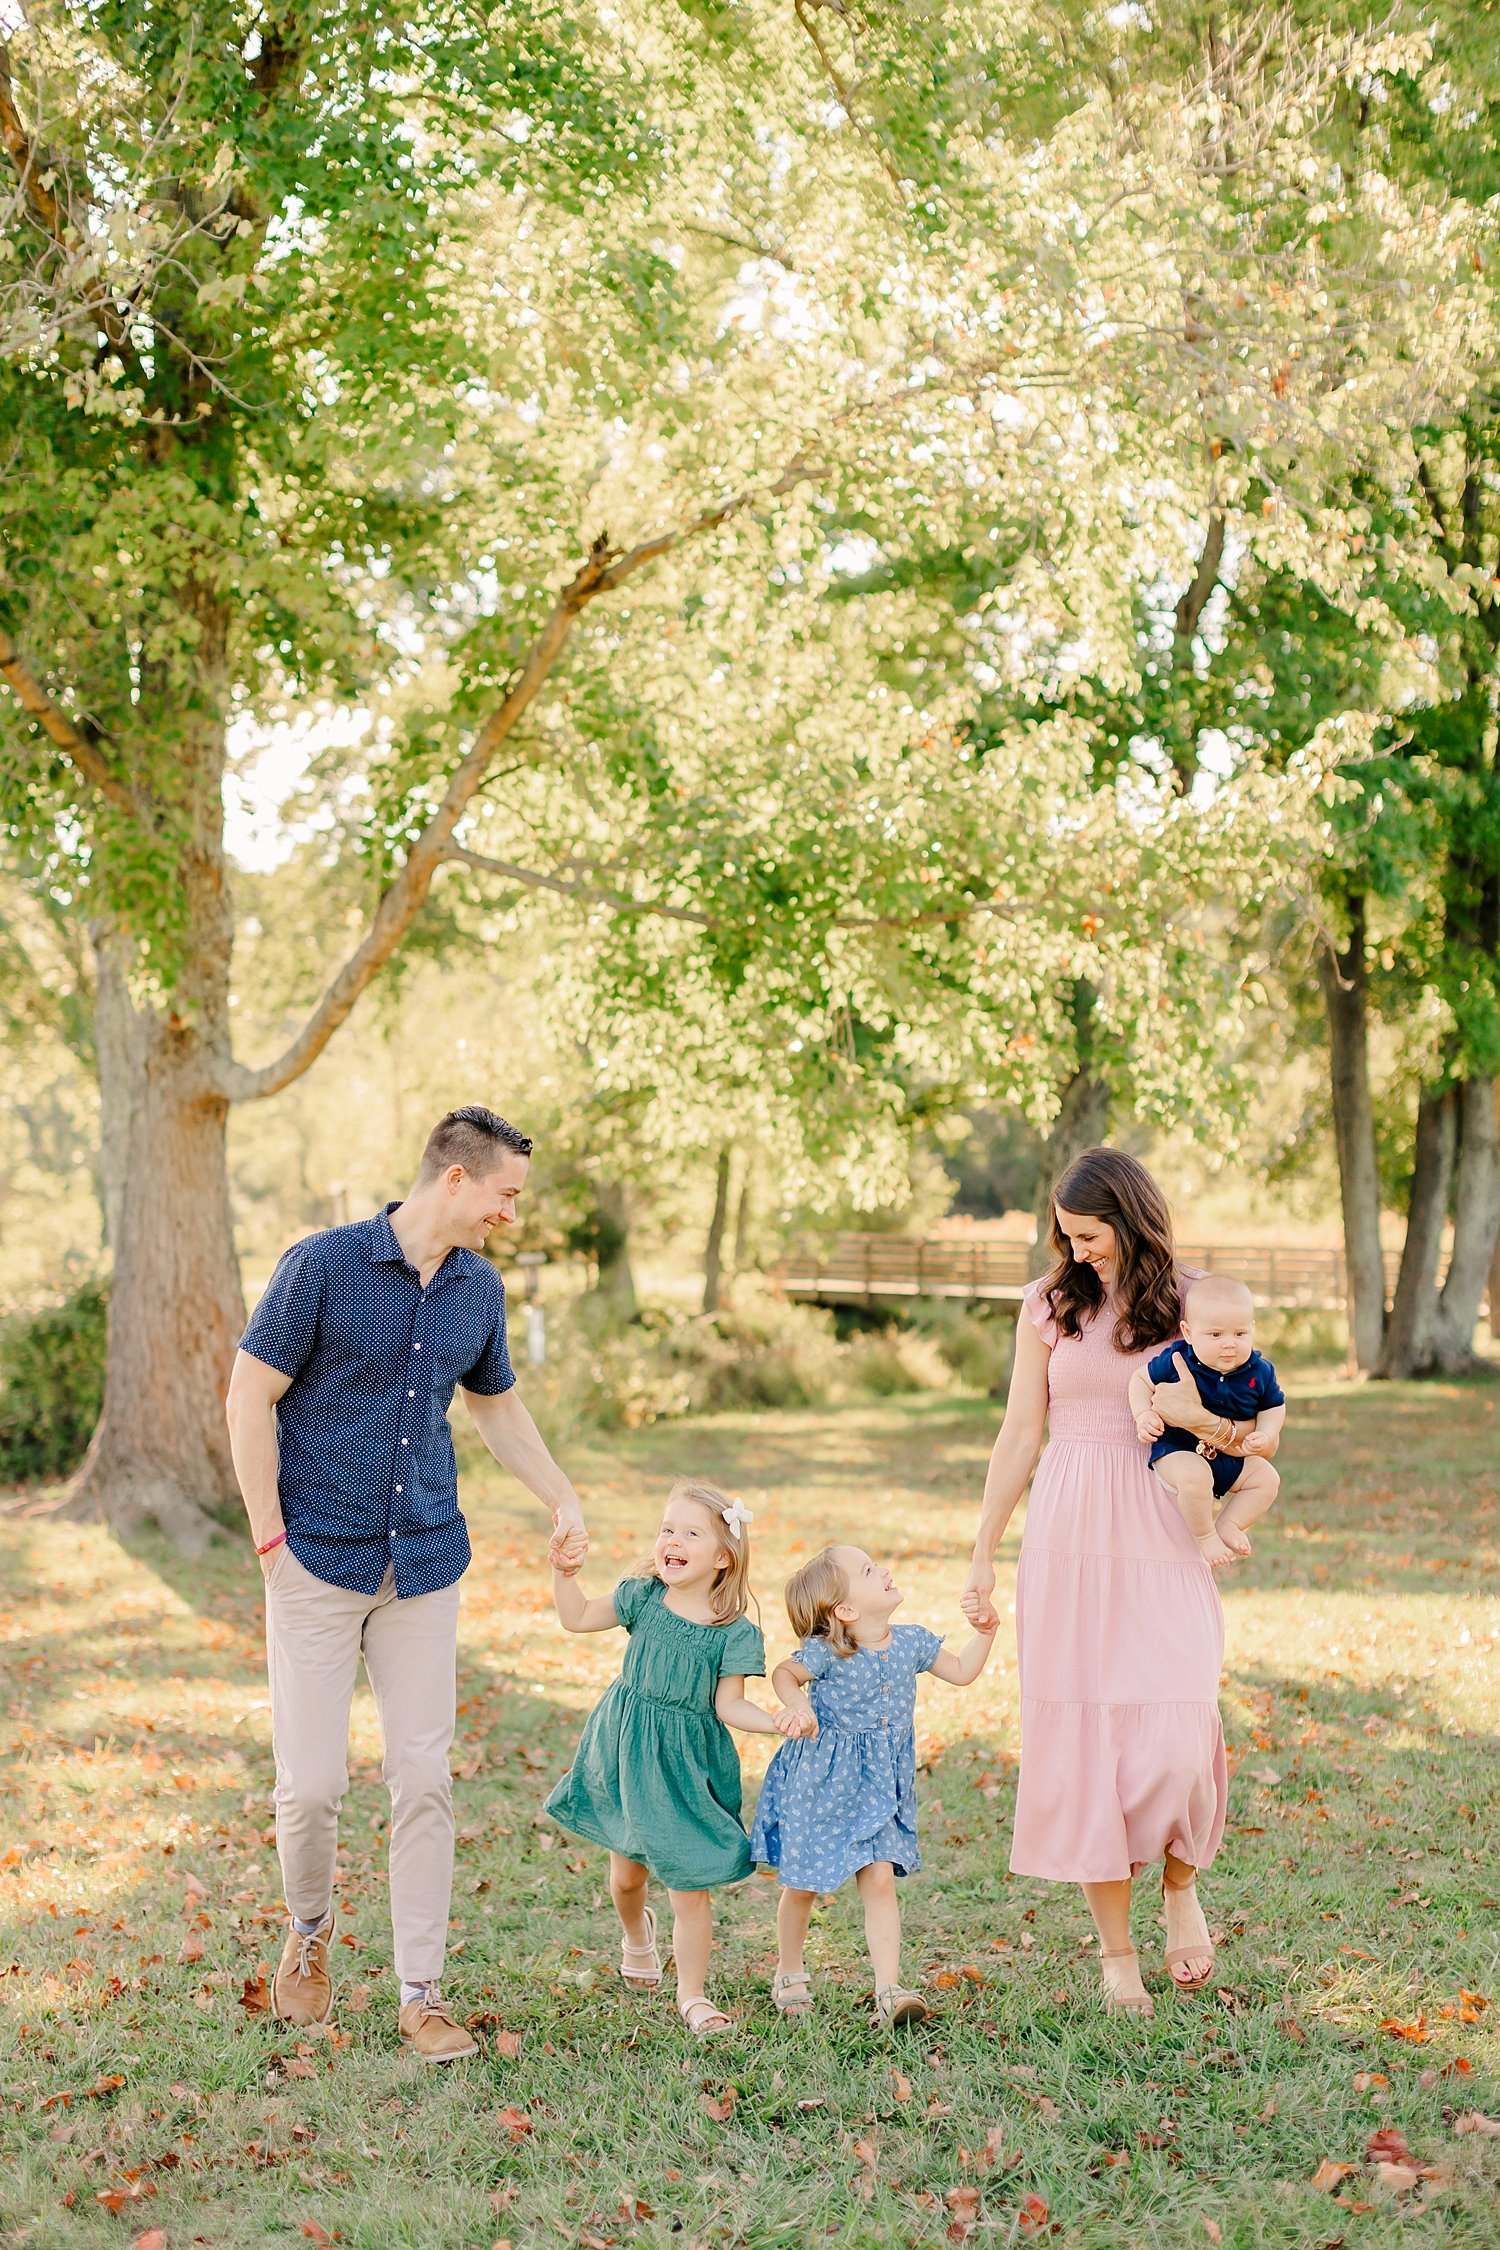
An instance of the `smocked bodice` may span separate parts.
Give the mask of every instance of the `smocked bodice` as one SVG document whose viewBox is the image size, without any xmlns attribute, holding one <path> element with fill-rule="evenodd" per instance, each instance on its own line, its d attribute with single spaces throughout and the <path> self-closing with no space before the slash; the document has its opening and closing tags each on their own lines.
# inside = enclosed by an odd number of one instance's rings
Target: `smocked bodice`
<svg viewBox="0 0 1500 2250">
<path fill-rule="evenodd" d="M 1116 1310 L 1110 1295 L 1075 1339 L 1061 1334 L 1052 1318 L 1040 1280 L 1029 1284 L 1024 1292 L 1025 1310 L 1050 1348 L 1048 1371 L 1048 1433 L 1051 1441 L 1086 1441 L 1135 1447 L 1139 1444 L 1127 1396 L 1130 1380 L 1162 1348 L 1156 1344 L 1134 1353 L 1117 1352 L 1112 1341 Z"/>
</svg>

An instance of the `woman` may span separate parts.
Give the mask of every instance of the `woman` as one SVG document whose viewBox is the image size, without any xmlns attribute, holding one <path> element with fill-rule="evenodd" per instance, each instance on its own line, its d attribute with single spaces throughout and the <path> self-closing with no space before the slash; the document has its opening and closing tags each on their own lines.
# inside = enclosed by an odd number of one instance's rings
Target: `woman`
<svg viewBox="0 0 1500 2250">
<path fill-rule="evenodd" d="M 1006 1416 L 991 1456 L 964 1610 L 977 1623 L 991 1616 L 995 1548 L 1036 1467 L 1018 1571 L 1016 1609 L 1022 1704 L 1022 1754 L 1011 1868 L 1024 1875 L 1081 1883 L 1097 1929 L 1105 2005 L 1149 2016 L 1153 2012 L 1129 1933 L 1132 1877 L 1162 1858 L 1168 1970 L 1180 1990 L 1196 1990 L 1211 1976 L 1215 1956 L 1195 1887 L 1223 1835 L 1228 1779 L 1217 1695 L 1223 1645 L 1223 1614 L 1213 1575 L 1137 1438 L 1126 1391 L 1133 1372 L 1179 1332 L 1184 1275 L 1174 1266 L 1169 1209 L 1152 1176 L 1130 1155 L 1103 1147 L 1087 1151 L 1065 1170 L 1053 1193 L 1053 1271 L 1026 1287 Z M 1210 1422 L 1191 1383 L 1158 1386 L 1158 1410 L 1187 1427 Z"/>
</svg>

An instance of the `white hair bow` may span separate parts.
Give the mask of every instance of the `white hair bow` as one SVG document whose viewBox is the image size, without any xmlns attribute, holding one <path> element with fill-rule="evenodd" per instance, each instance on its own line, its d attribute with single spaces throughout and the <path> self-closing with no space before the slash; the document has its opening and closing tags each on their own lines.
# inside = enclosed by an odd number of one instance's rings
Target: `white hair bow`
<svg viewBox="0 0 1500 2250">
<path fill-rule="evenodd" d="M 741 1541 L 744 1527 L 753 1521 L 753 1513 L 747 1508 L 739 1497 L 735 1496 L 724 1510 L 723 1519 L 726 1528 L 737 1544 Z"/>
</svg>

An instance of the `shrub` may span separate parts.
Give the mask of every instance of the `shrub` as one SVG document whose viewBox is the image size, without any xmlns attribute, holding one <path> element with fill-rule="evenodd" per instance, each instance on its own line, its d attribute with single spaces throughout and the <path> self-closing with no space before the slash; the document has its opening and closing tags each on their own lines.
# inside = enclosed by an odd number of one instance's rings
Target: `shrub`
<svg viewBox="0 0 1500 2250">
<path fill-rule="evenodd" d="M 102 1279 L 90 1277 L 61 1302 L 29 1315 L 12 1315 L 0 1325 L 0 1483 L 15 1484 L 66 1476 L 84 1456 L 102 1405 L 108 1292 Z"/>
</svg>

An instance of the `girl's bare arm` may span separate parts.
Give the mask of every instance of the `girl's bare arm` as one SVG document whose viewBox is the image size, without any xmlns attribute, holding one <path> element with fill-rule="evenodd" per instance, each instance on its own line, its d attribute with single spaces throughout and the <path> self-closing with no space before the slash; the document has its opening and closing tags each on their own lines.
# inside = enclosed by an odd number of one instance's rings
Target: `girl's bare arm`
<svg viewBox="0 0 1500 2250">
<path fill-rule="evenodd" d="M 781 1732 L 774 1717 L 745 1696 L 745 1676 L 722 1675 L 717 1684 L 714 1701 L 716 1714 L 723 1723 L 740 1731 L 757 1734 L 775 1734 Z"/>
<path fill-rule="evenodd" d="M 617 1627 L 619 1623 L 612 1595 L 589 1598 L 584 1595 L 576 1575 L 569 1575 L 555 1568 L 552 1573 L 552 1589 L 555 1608 L 564 1629 L 576 1633 L 597 1632 Z"/>
<path fill-rule="evenodd" d="M 953 1652 L 941 1649 L 928 1668 L 935 1677 L 955 1686 L 968 1686 L 978 1678 L 991 1654 L 999 1620 L 993 1619 L 988 1625 L 977 1630 L 963 1649 Z"/>
</svg>

